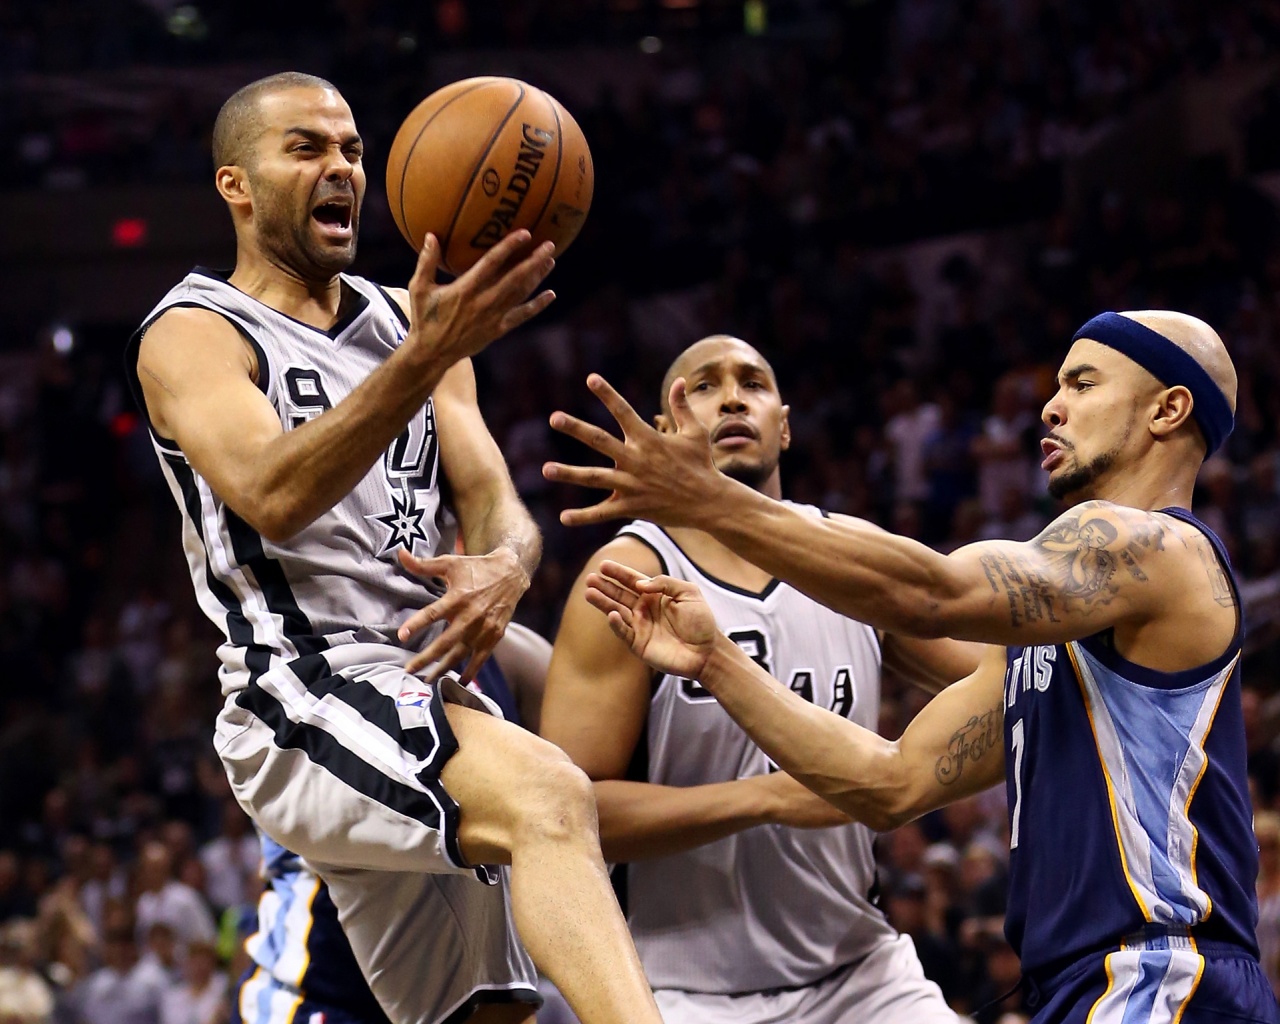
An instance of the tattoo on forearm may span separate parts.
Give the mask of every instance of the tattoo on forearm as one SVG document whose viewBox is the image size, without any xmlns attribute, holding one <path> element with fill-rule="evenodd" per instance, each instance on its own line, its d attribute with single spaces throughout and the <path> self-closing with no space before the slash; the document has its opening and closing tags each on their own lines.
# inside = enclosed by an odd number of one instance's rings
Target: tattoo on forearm
<svg viewBox="0 0 1280 1024">
<path fill-rule="evenodd" d="M 1140 563 L 1148 553 L 1163 549 L 1163 528 L 1151 516 L 1124 523 L 1124 537 L 1115 522 L 1097 508 L 1087 505 L 1071 510 L 1048 527 L 1034 542 L 1037 554 L 998 551 L 981 556 L 981 562 L 993 592 L 1007 594 L 1012 626 L 1043 621 L 1058 622 L 1062 613 L 1109 604 L 1121 590 L 1121 580 L 1116 579 L 1121 567 L 1136 584 L 1150 582 Z"/>
<path fill-rule="evenodd" d="M 997 708 L 970 718 L 967 723 L 955 732 L 950 739 L 947 752 L 940 756 L 935 765 L 935 777 L 941 785 L 948 786 L 953 784 L 963 776 L 966 764 L 980 760 L 990 751 L 999 747 L 1003 741 L 1001 731 L 1003 718 L 1001 709 Z"/>
</svg>

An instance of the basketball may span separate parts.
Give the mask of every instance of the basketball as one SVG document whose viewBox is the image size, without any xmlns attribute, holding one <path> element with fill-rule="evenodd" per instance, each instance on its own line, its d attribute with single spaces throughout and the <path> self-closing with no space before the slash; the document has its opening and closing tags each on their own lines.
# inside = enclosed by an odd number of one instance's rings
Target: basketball
<svg viewBox="0 0 1280 1024">
<path fill-rule="evenodd" d="M 535 243 L 552 240 L 558 258 L 580 232 L 591 203 L 595 181 L 590 150 L 576 121 L 558 101 L 540 89 L 509 77 L 481 77 L 455 82 L 431 94 L 411 112 L 400 127 L 388 154 L 387 197 L 397 227 L 416 253 L 429 231 L 440 241 L 443 269 L 455 275 L 462 274 L 511 230 L 530 229 Z"/>
</svg>

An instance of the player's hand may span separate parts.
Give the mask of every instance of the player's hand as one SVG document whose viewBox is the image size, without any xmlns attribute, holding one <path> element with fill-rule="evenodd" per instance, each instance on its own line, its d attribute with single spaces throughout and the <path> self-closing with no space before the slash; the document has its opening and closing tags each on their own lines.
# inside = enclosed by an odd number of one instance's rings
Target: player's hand
<svg viewBox="0 0 1280 1024">
<path fill-rule="evenodd" d="M 451 364 L 478 353 L 490 343 L 539 314 L 556 298 L 548 289 L 528 298 L 554 267 L 554 243 L 545 242 L 530 251 L 530 233 L 523 229 L 511 232 L 454 281 L 446 286 L 435 283 L 440 259 L 440 243 L 432 233 L 427 235 L 408 289 L 411 309 L 411 328 L 404 344 L 420 346 Z"/>
<path fill-rule="evenodd" d="M 398 635 L 402 643 L 437 621 L 448 620 L 448 627 L 421 652 L 407 662 L 406 671 L 416 672 L 432 664 L 436 673 L 466 661 L 460 677 L 463 684 L 472 680 L 502 637 L 520 599 L 531 581 L 513 553 L 505 547 L 484 555 L 443 555 L 427 559 L 418 558 L 403 550 L 399 552 L 400 562 L 407 570 L 424 579 L 437 578 L 445 580 L 447 590 L 441 598 L 412 615 L 399 627 Z"/>
<path fill-rule="evenodd" d="M 765 802 L 767 819 L 772 823 L 800 829 L 814 829 L 834 827 L 851 823 L 853 819 L 808 789 L 786 772 L 778 771 L 761 776 L 751 777 L 749 781 L 759 792 Z"/>
<path fill-rule="evenodd" d="M 618 518 L 638 518 L 669 526 L 699 526 L 698 517 L 717 509 L 719 487 L 732 483 L 715 469 L 709 435 L 688 407 L 683 377 L 673 382 L 668 400 L 677 431 L 663 434 L 644 422 L 626 400 L 597 373 L 588 377 L 588 385 L 622 428 L 622 440 L 598 427 L 559 411 L 551 415 L 551 427 L 576 439 L 614 462 L 614 468 L 570 466 L 558 463 L 545 463 L 542 474 L 548 479 L 611 492 L 608 498 L 592 507 L 562 511 L 560 518 L 565 525 L 588 525 Z"/>
<path fill-rule="evenodd" d="M 591 605 L 606 614 L 612 631 L 629 646 L 634 654 L 659 671 L 696 680 L 702 671 L 720 633 L 711 610 L 697 587 L 691 583 L 666 576 L 648 577 L 620 563 L 604 560 L 598 571 L 587 576 L 585 598 Z"/>
</svg>

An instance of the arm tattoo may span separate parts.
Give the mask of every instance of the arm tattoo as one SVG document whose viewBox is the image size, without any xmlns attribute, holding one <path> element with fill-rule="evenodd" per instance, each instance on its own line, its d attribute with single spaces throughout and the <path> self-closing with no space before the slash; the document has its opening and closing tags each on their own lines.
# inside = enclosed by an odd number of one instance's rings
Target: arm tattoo
<svg viewBox="0 0 1280 1024">
<path fill-rule="evenodd" d="M 951 736 L 947 751 L 939 757 L 935 765 L 935 778 L 943 786 L 951 785 L 961 778 L 967 763 L 979 761 L 992 749 L 998 749 L 1003 741 L 1001 730 L 1003 720 L 1001 707 L 973 716 Z"/>
<path fill-rule="evenodd" d="M 994 593 L 1005 592 L 1009 602 L 1011 624 L 1017 626 L 1040 621 L 1059 622 L 1061 613 L 1110 603 L 1121 589 L 1116 577 L 1121 567 L 1137 584 L 1150 581 L 1140 564 L 1149 552 L 1163 549 L 1163 529 L 1151 516 L 1127 524 L 1123 540 L 1115 522 L 1094 507 L 1080 506 L 1059 518 L 1033 541 L 1038 552 L 1034 557 L 1015 552 L 994 552 L 982 555 L 980 560 Z"/>
<path fill-rule="evenodd" d="M 1207 541 L 1201 540 L 1196 545 L 1197 553 L 1210 583 L 1210 590 L 1213 600 L 1222 607 L 1235 607 L 1235 600 L 1229 580 L 1215 552 L 1209 548 Z"/>
</svg>

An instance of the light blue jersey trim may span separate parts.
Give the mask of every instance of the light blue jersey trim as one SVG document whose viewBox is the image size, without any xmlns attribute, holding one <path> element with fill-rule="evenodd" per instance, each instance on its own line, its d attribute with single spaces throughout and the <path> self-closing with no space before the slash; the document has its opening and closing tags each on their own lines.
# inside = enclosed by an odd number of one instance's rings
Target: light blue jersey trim
<svg viewBox="0 0 1280 1024">
<path fill-rule="evenodd" d="M 1093 725 L 1099 757 L 1111 791 L 1118 844 L 1130 887 L 1147 921 L 1172 925 L 1191 925 L 1203 921 L 1212 910 L 1212 900 L 1197 882 L 1195 860 L 1198 833 L 1190 818 L 1190 803 L 1208 762 L 1203 747 L 1236 660 L 1198 684 L 1175 690 L 1148 687 L 1128 680 L 1090 655 L 1080 643 L 1070 643 L 1070 649 Z"/>
</svg>

